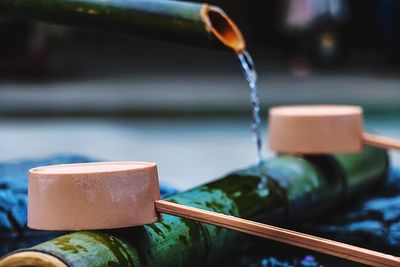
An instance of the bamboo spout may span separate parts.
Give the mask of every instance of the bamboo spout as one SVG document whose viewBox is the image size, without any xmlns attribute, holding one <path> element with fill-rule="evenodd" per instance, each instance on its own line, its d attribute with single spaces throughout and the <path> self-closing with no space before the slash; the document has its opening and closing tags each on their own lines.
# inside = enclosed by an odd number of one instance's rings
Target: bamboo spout
<svg viewBox="0 0 400 267">
<path fill-rule="evenodd" d="M 180 1 L 158 0 L 1 0 L 0 5 L 0 16 L 45 22 L 67 26 L 72 26 L 128 35 L 133 36 L 169 41 L 200 46 L 214 46 L 231 50 L 238 53 L 245 49 L 245 41 L 239 29 L 234 23 L 220 8 L 206 4 Z"/>
<path fill-rule="evenodd" d="M 229 17 L 219 8 L 214 6 L 204 5 L 204 7 L 202 15 L 207 26 L 210 32 L 227 47 L 231 48 L 237 53 L 241 53 L 245 48 L 245 42 L 243 37 L 239 29 Z"/>
</svg>

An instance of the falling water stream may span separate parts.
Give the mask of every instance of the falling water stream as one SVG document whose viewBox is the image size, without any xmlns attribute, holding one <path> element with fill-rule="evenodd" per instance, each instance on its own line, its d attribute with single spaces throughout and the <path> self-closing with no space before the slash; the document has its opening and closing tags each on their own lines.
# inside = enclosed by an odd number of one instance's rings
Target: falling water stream
<svg viewBox="0 0 400 267">
<path fill-rule="evenodd" d="M 256 144 L 257 154 L 257 163 L 260 164 L 262 160 L 262 142 L 260 124 L 261 124 L 260 113 L 260 104 L 258 91 L 257 84 L 257 74 L 254 63 L 249 53 L 245 50 L 237 55 L 240 61 L 244 76 L 249 85 L 250 89 L 250 100 L 252 111 L 252 124 L 251 126 L 253 134 L 254 143 Z"/>
<path fill-rule="evenodd" d="M 259 169 L 261 180 L 258 187 L 259 194 L 264 196 L 268 195 L 267 180 L 267 176 L 263 173 L 262 168 L 262 162 L 263 158 L 262 153 L 262 141 L 260 125 L 261 125 L 260 110 L 260 103 L 258 90 L 257 85 L 257 74 L 254 63 L 249 53 L 245 50 L 237 55 L 240 61 L 244 76 L 249 85 L 250 89 L 250 100 L 252 111 L 252 122 L 251 126 L 253 134 L 254 143 L 256 144 L 257 156 L 257 165 Z"/>
</svg>

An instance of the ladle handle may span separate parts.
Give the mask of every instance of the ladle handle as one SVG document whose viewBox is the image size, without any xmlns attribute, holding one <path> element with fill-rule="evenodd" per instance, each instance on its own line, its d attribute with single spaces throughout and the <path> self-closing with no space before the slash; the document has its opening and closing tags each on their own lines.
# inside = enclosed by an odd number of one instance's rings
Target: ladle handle
<svg viewBox="0 0 400 267">
<path fill-rule="evenodd" d="M 301 233 L 248 220 L 200 209 L 187 206 L 168 201 L 158 200 L 155 205 L 157 211 L 198 221 L 215 225 L 253 235 L 300 247 L 327 254 L 332 255 L 349 260 L 373 266 L 396 267 L 400 266 L 400 258 L 390 255 L 358 247 L 338 242 Z"/>
<path fill-rule="evenodd" d="M 364 143 L 370 145 L 387 149 L 396 149 L 400 150 L 400 141 L 395 139 L 385 137 L 377 135 L 367 133 L 363 133 L 363 134 L 362 138 Z"/>
</svg>

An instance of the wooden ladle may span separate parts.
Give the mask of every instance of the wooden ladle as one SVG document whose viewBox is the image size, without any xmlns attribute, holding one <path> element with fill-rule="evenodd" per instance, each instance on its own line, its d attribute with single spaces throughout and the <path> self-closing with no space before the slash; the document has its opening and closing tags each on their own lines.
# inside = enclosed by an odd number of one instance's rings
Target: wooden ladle
<svg viewBox="0 0 400 267">
<path fill-rule="evenodd" d="M 269 114 L 269 144 L 271 149 L 278 152 L 294 154 L 349 153 L 353 153 L 361 151 L 364 144 L 390 149 L 400 149 L 400 141 L 363 132 L 363 111 L 361 107 L 357 106 L 335 105 L 304 105 L 302 106 L 280 106 L 271 108 Z"/>
<path fill-rule="evenodd" d="M 106 162 L 104 163 L 91 163 L 48 166 L 31 169 L 29 173 L 28 201 L 28 226 L 33 229 L 50 230 L 65 230 L 104 229 L 134 226 L 153 223 L 161 219 L 160 213 L 165 213 L 219 226 L 245 233 L 313 250 L 319 252 L 374 266 L 400 266 L 400 258 L 374 251 L 289 230 L 231 216 L 178 204 L 160 199 L 159 185 L 156 164 L 141 162 Z"/>
</svg>

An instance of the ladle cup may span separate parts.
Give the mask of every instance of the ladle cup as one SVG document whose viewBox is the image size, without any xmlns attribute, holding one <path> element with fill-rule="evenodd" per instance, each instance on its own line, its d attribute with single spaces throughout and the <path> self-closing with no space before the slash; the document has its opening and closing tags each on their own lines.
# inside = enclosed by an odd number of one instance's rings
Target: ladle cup
<svg viewBox="0 0 400 267">
<path fill-rule="evenodd" d="M 374 266 L 400 266 L 400 258 L 374 251 L 273 226 L 197 208 L 191 207 L 168 201 L 160 200 L 158 177 L 156 164 L 143 162 L 102 162 L 96 163 L 57 165 L 34 168 L 29 171 L 28 204 L 28 226 L 33 229 L 50 230 L 67 230 L 104 229 L 135 226 L 153 223 L 161 219 L 160 213 L 165 213 L 219 226 L 245 233 L 313 250 L 319 252 Z"/>
<path fill-rule="evenodd" d="M 344 153 L 353 153 L 361 151 L 364 144 L 389 149 L 400 149 L 400 141 L 385 137 L 363 132 L 363 109 L 358 106 L 336 105 L 301 105 L 299 106 L 280 106 L 271 108 L 269 114 L 269 144 L 271 149 L 278 152 L 292 154 L 321 154 Z"/>
</svg>

